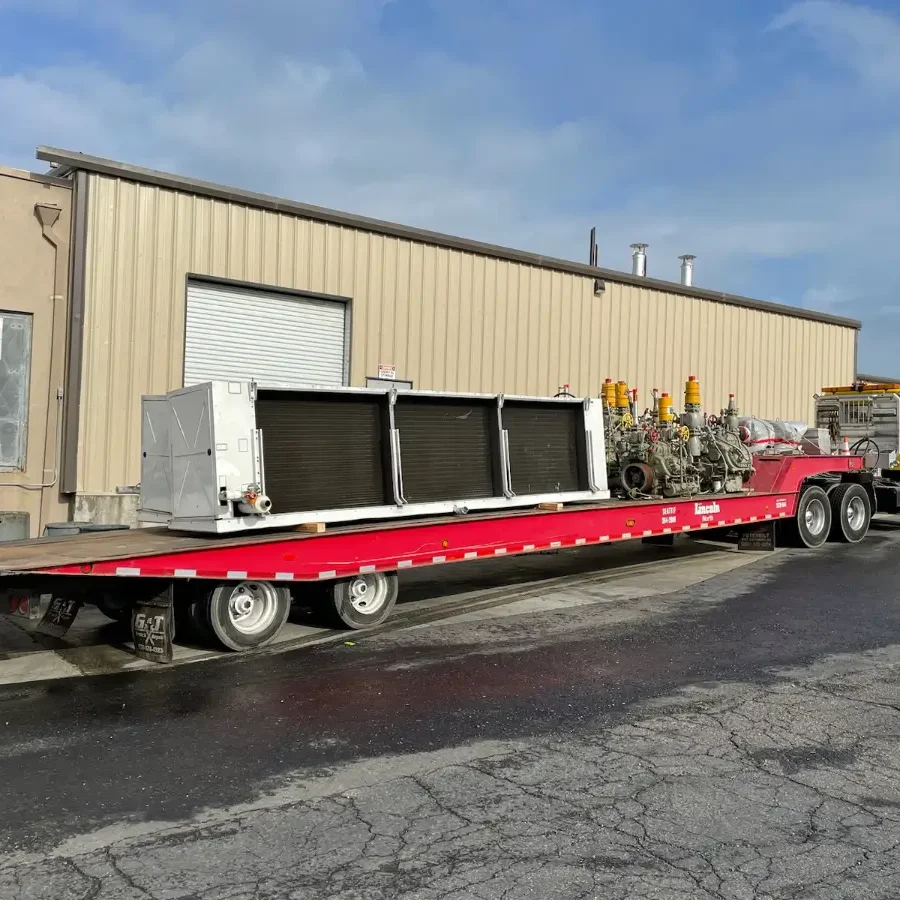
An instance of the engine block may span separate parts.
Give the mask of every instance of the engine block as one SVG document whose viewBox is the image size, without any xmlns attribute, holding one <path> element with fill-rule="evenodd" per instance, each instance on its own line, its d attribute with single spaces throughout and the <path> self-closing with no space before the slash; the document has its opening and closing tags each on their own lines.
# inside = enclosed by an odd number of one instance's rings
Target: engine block
<svg viewBox="0 0 900 900">
<path fill-rule="evenodd" d="M 730 395 L 728 407 L 717 416 L 705 416 L 701 406 L 699 384 L 692 376 L 685 385 L 685 410 L 676 417 L 667 394 L 660 398 L 654 389 L 652 407 L 639 416 L 634 401 L 627 410 L 620 400 L 628 391 L 617 386 L 616 393 L 604 388 L 605 416 L 607 436 L 607 460 L 611 486 L 628 498 L 651 497 L 675 498 L 704 493 L 737 493 L 743 491 L 753 472 L 753 456 L 742 438 L 734 396 Z M 616 406 L 610 405 L 609 397 L 616 398 Z"/>
</svg>

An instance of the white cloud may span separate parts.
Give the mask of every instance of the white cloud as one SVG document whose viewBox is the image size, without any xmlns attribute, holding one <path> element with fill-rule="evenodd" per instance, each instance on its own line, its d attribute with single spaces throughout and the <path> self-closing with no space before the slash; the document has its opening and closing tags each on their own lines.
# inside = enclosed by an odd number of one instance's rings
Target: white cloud
<svg viewBox="0 0 900 900">
<path fill-rule="evenodd" d="M 829 284 L 824 286 L 808 288 L 801 297 L 801 305 L 808 308 L 838 313 L 847 313 L 847 307 L 857 299 L 853 291 L 834 284 Z"/>
<path fill-rule="evenodd" d="M 799 27 L 809 33 L 836 62 L 853 67 L 861 76 L 882 88 L 900 90 L 900 57 L 897 50 L 900 45 L 900 21 L 895 17 L 866 6 L 831 0 L 805 0 L 792 5 L 772 21 L 771 30 Z"/>
</svg>

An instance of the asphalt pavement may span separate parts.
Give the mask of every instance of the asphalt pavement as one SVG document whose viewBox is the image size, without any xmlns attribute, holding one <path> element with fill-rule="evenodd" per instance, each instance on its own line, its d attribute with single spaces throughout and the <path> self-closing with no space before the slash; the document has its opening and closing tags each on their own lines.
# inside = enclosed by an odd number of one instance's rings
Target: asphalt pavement
<svg viewBox="0 0 900 900">
<path fill-rule="evenodd" d="M 876 530 L 863 545 L 767 556 L 690 585 L 672 574 L 670 593 L 603 589 L 582 575 L 534 589 L 523 612 L 476 615 L 247 658 L 226 657 L 184 667 L 0 687 L 0 897 L 12 900 L 132 900 L 220 900 L 344 898 L 423 900 L 517 898 L 895 898 L 900 896 L 900 531 Z"/>
</svg>

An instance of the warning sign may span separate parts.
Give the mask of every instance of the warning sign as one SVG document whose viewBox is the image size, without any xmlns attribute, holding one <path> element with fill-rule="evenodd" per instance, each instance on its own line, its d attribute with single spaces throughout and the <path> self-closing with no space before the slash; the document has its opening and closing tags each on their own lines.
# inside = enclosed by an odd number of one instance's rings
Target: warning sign
<svg viewBox="0 0 900 900">
<path fill-rule="evenodd" d="M 396 380 L 396 366 L 394 365 L 379 364 L 378 369 L 378 378 L 385 380 Z"/>
</svg>

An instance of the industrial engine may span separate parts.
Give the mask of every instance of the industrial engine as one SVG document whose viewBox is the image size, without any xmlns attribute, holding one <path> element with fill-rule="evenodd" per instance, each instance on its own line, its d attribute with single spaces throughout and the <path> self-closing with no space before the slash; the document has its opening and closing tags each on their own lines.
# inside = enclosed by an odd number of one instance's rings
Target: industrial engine
<svg viewBox="0 0 900 900">
<path fill-rule="evenodd" d="M 637 415 L 637 390 L 629 391 L 627 382 L 606 379 L 602 394 L 607 440 L 607 460 L 611 486 L 617 483 L 619 492 L 632 499 L 643 497 L 681 497 L 704 493 L 736 493 L 742 491 L 753 472 L 753 457 L 742 435 L 734 395 L 730 395 L 728 406 L 718 415 L 705 416 L 702 407 L 699 382 L 692 375 L 685 384 L 685 403 L 683 413 L 676 415 L 668 392 L 661 395 L 654 389 L 652 407 Z"/>
</svg>

